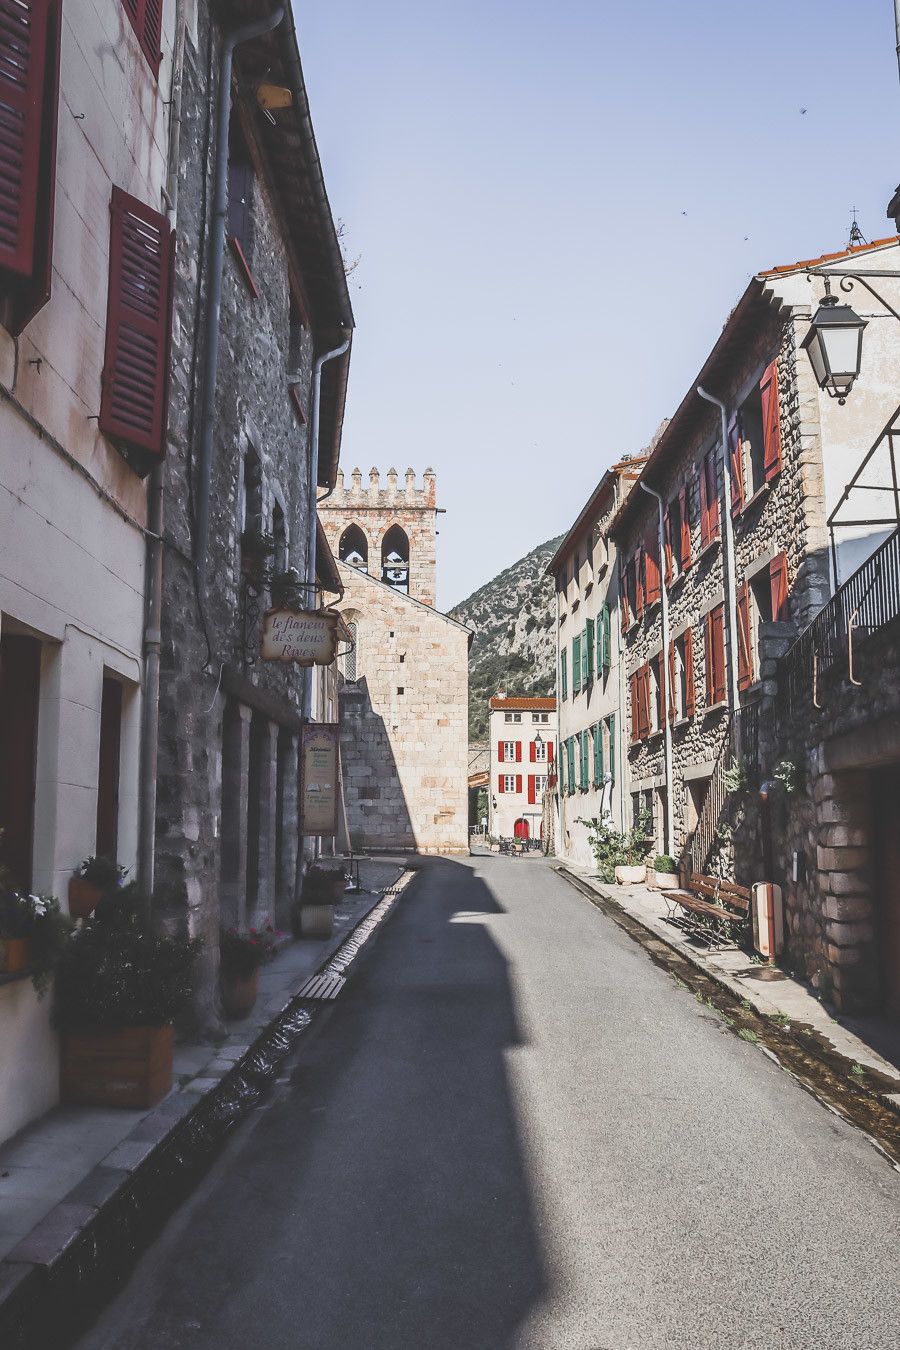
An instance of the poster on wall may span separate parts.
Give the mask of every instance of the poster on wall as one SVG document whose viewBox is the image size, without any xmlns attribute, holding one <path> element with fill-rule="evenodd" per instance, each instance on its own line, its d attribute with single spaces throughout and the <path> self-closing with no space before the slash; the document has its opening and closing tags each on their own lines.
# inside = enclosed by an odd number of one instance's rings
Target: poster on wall
<svg viewBox="0 0 900 1350">
<path fill-rule="evenodd" d="M 338 818 L 339 725 L 327 723 L 317 724 L 304 725 L 302 736 L 302 798 L 302 831 L 304 835 L 331 836 L 337 834 Z"/>
</svg>

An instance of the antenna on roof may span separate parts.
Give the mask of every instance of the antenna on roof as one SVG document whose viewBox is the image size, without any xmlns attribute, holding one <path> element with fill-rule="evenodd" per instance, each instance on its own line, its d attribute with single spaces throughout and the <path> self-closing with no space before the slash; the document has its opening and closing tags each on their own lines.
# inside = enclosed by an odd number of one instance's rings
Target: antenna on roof
<svg viewBox="0 0 900 1350">
<path fill-rule="evenodd" d="M 851 247 L 868 244 L 868 242 L 863 235 L 857 220 L 857 209 L 855 206 L 851 208 L 852 212 L 852 222 L 850 228 L 849 240 L 847 247 Z"/>
</svg>

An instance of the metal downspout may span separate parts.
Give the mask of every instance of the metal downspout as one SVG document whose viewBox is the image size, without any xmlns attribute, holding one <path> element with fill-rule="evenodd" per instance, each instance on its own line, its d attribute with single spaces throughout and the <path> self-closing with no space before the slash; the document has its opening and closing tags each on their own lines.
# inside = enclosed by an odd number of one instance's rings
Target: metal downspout
<svg viewBox="0 0 900 1350">
<path fill-rule="evenodd" d="M 141 711 L 141 734 L 138 803 L 137 881 L 144 894 L 151 898 L 155 882 L 155 826 L 158 749 L 161 625 L 163 572 L 164 461 L 154 466 L 148 481 L 145 595 L 145 622 L 143 640 L 144 666 Z M 170 92 L 171 117 L 169 127 L 166 183 L 162 193 L 171 227 L 176 228 L 177 217 L 183 77 L 186 26 L 183 0 L 176 0 L 173 62 Z"/>
<path fill-rule="evenodd" d="M 203 396 L 197 451 L 198 472 L 194 558 L 201 596 L 205 587 L 208 549 L 210 484 L 213 460 L 213 438 L 219 345 L 219 332 L 227 206 L 228 136 L 232 102 L 231 91 L 233 56 L 237 47 L 276 28 L 284 17 L 284 8 L 278 5 L 271 15 L 225 34 L 220 60 L 217 109 L 216 150 L 211 233 L 209 247 L 209 286 L 205 322 L 202 386 Z"/>
<path fill-rule="evenodd" d="M 697 392 L 700 397 L 718 407 L 720 411 L 723 479 L 721 513 L 723 523 L 724 563 L 723 574 L 727 569 L 727 578 L 723 575 L 729 635 L 729 698 L 732 715 L 735 758 L 740 756 L 740 738 L 738 670 L 738 636 L 736 606 L 736 571 L 733 528 L 728 489 L 730 474 L 728 463 L 728 429 L 726 404 L 697 385 Z"/>
<path fill-rule="evenodd" d="M 661 607 L 663 696 L 662 701 L 662 712 L 664 747 L 664 768 L 666 784 L 665 840 L 664 852 L 671 855 L 674 834 L 673 823 L 673 784 L 672 729 L 668 714 L 672 703 L 672 691 L 669 686 L 669 618 L 668 599 L 664 569 L 665 547 L 664 506 L 662 495 L 639 479 L 638 484 L 648 494 L 656 499 L 658 507 L 658 547 Z"/>
</svg>

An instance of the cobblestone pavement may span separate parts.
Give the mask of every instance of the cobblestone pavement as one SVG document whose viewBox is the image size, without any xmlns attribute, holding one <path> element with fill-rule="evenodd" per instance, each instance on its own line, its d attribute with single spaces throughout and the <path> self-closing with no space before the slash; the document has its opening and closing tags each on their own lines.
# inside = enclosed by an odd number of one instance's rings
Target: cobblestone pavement
<svg viewBox="0 0 900 1350">
<path fill-rule="evenodd" d="M 650 962 L 645 952 L 541 862 L 484 857 L 430 861 L 319 1032 L 301 1049 L 279 1090 L 238 1134 L 199 1190 L 144 1258 L 128 1286 L 79 1346 L 83 1350 L 564 1350 L 636 1350 L 755 1347 L 874 1350 L 898 1344 L 900 1178 L 857 1131 L 832 1115 L 764 1056 Z"/>
</svg>

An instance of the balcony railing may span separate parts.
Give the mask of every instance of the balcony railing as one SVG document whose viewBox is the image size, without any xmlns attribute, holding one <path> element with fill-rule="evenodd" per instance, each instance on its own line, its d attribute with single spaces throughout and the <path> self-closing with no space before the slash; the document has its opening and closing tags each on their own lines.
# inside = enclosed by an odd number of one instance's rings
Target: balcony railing
<svg viewBox="0 0 900 1350">
<path fill-rule="evenodd" d="M 791 721 L 806 714 L 810 706 L 820 709 L 824 684 L 835 670 L 854 679 L 853 658 L 856 644 L 900 617 L 900 530 L 895 530 L 884 542 L 838 590 L 783 656 L 779 669 L 779 698 L 783 712 Z"/>
</svg>

